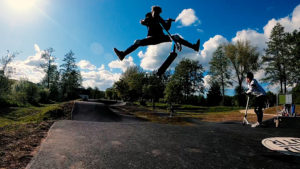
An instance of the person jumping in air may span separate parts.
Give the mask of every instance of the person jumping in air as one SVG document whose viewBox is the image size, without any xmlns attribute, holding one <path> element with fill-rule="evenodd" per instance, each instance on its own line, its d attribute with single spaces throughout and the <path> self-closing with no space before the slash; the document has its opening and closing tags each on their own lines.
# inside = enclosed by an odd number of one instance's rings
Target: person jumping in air
<svg viewBox="0 0 300 169">
<path fill-rule="evenodd" d="M 252 124 L 251 128 L 252 127 L 257 127 L 261 125 L 262 124 L 263 114 L 263 109 L 265 105 L 265 99 L 266 93 L 264 89 L 259 85 L 256 79 L 254 79 L 254 77 L 253 73 L 249 72 L 248 72 L 246 77 L 246 81 L 248 85 L 249 90 L 245 93 L 248 95 L 253 95 L 255 96 L 254 105 L 254 110 L 257 116 L 257 123 Z"/>
<path fill-rule="evenodd" d="M 183 39 L 178 35 L 172 35 L 172 39 L 167 35 L 164 34 L 163 29 L 169 30 L 171 26 L 172 19 L 164 20 L 159 16 L 162 11 L 161 7 L 157 6 L 152 6 L 152 8 L 151 12 L 147 13 L 145 19 L 140 21 L 141 24 L 147 26 L 148 30 L 148 33 L 146 38 L 144 39 L 136 40 L 133 45 L 132 45 L 124 51 L 120 51 L 114 47 L 114 51 L 121 61 L 122 60 L 126 57 L 125 56 L 137 49 L 138 47 L 142 46 L 153 45 L 165 42 L 171 42 L 173 38 L 174 40 L 175 41 L 196 51 L 199 51 L 200 41 L 199 39 L 196 43 L 197 44 L 192 44 L 187 41 Z"/>
</svg>

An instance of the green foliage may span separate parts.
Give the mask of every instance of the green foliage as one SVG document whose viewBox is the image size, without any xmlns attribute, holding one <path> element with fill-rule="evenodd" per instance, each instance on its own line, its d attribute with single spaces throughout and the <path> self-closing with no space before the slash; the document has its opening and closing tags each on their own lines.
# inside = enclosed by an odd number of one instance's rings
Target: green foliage
<svg viewBox="0 0 300 169">
<path fill-rule="evenodd" d="M 300 104 L 300 84 L 297 84 L 292 90 L 293 99 L 293 103 L 298 104 Z"/>
<path fill-rule="evenodd" d="M 225 52 L 223 47 L 221 46 L 219 46 L 216 51 L 215 51 L 211 60 L 209 63 L 210 65 L 210 73 L 212 77 L 212 79 L 221 86 L 222 96 L 222 103 L 224 106 L 225 92 L 225 87 L 231 86 L 232 85 L 232 81 L 230 79 L 231 72 L 229 68 L 230 64 L 230 63 L 229 59 L 225 56 Z"/>
<path fill-rule="evenodd" d="M 184 59 L 176 66 L 174 74 L 171 78 L 171 81 L 168 83 L 172 82 L 173 83 L 168 90 L 172 89 L 172 88 L 177 90 L 181 89 L 181 91 L 177 94 L 179 95 L 183 95 L 185 100 L 190 96 L 197 92 L 202 93 L 204 92 L 203 79 L 203 74 L 204 70 L 202 66 L 198 61 L 188 59 Z M 176 87 L 173 85 L 178 85 L 181 87 Z"/>
<path fill-rule="evenodd" d="M 133 96 L 130 96 L 130 91 L 129 84 L 125 81 L 122 79 L 118 80 L 120 81 L 115 82 L 114 87 L 117 93 L 118 97 L 119 97 L 123 100 L 135 100 L 131 97 Z"/>
<path fill-rule="evenodd" d="M 221 99 L 222 101 L 222 96 L 219 83 L 218 83 L 214 81 L 212 81 L 210 87 L 209 91 L 208 89 L 207 98 L 207 102 L 208 106 L 215 106 L 220 105 Z"/>
<path fill-rule="evenodd" d="M 37 85 L 33 83 L 26 80 L 21 80 L 12 85 L 12 94 L 14 97 L 13 99 L 17 102 L 19 102 L 25 105 L 28 103 L 32 104 L 33 105 L 37 105 L 39 100 L 39 89 Z"/>
<path fill-rule="evenodd" d="M 131 67 L 129 67 L 122 75 L 119 81 L 114 84 L 114 87 L 118 95 L 118 97 L 123 98 L 121 99 L 126 100 L 135 101 L 141 99 L 143 95 L 143 86 L 145 82 L 144 76 L 145 77 L 144 73 L 139 67 L 135 66 Z"/>
<path fill-rule="evenodd" d="M 107 88 L 105 92 L 105 98 L 109 99 L 110 100 L 117 100 L 118 98 L 118 94 L 115 88 L 113 87 L 111 88 Z"/>
<path fill-rule="evenodd" d="M 50 93 L 49 89 L 44 88 L 46 89 L 41 89 L 39 93 L 40 97 L 40 98 L 39 102 L 42 103 L 47 104 L 45 103 L 49 103 L 50 99 L 49 100 Z"/>
<path fill-rule="evenodd" d="M 300 84 L 300 44 L 300 28 L 299 30 L 295 30 L 291 33 L 286 33 L 287 35 L 287 43 L 288 53 L 289 57 L 288 64 L 287 68 L 290 73 L 289 72 L 290 77 L 288 83 L 291 85 L 293 85 L 293 83 Z"/>
<path fill-rule="evenodd" d="M 181 101 L 183 97 L 182 86 L 180 82 L 176 79 L 172 77 L 170 78 L 172 79 L 168 82 L 164 91 L 165 97 L 164 95 L 165 100 L 169 103 L 173 103 L 173 102 L 177 103 Z"/>
<path fill-rule="evenodd" d="M 97 99 L 104 98 L 105 96 L 105 92 L 101 91 L 96 87 L 94 89 L 90 87 L 89 87 L 85 90 L 87 90 L 87 93 L 90 99 Z"/>
<path fill-rule="evenodd" d="M 11 84 L 12 84 L 10 80 L 5 76 L 3 71 L 0 70 L 0 97 L 6 97 L 9 93 L 9 92 L 11 89 Z"/>
<path fill-rule="evenodd" d="M 78 89 L 81 85 L 82 79 L 80 72 L 76 64 L 74 54 L 72 51 L 69 51 L 65 56 L 63 60 L 64 63 L 60 66 L 61 68 L 61 90 L 63 99 L 67 100 L 74 99 L 79 97 Z"/>
<path fill-rule="evenodd" d="M 32 106 L 28 107 L 16 108 L 4 109 L 0 109 L 0 127 L 13 124 L 23 124 L 27 123 L 40 122 L 46 120 L 57 119 L 61 117 L 66 115 L 67 111 L 65 113 L 59 104 L 53 104 L 51 105 L 44 105 L 40 107 L 34 107 Z"/>
<path fill-rule="evenodd" d="M 232 77 L 236 77 L 231 80 L 235 80 L 238 82 L 238 86 L 239 90 L 235 90 L 237 91 L 238 98 L 242 99 L 243 100 L 236 100 L 238 101 L 238 105 L 241 106 L 244 104 L 244 100 L 242 98 L 244 98 L 242 95 L 242 84 L 245 79 L 247 72 L 250 72 L 255 73 L 259 68 L 259 54 L 256 47 L 251 46 L 249 41 L 237 41 L 237 43 L 236 44 L 232 44 L 230 43 L 224 46 L 225 53 L 226 57 L 230 60 L 230 65 L 233 69 L 235 73 L 236 74 Z"/>
<path fill-rule="evenodd" d="M 159 98 L 163 98 L 164 97 L 164 93 L 163 92 L 165 88 L 165 85 L 162 78 L 155 76 L 157 75 L 150 74 L 145 77 L 145 82 L 143 86 L 143 98 L 147 99 L 151 99 L 153 104 L 153 109 L 155 106 L 155 102 L 159 100 Z"/>
<path fill-rule="evenodd" d="M 266 55 L 264 56 L 263 57 L 263 61 L 266 65 L 265 72 L 265 77 L 263 80 L 271 84 L 281 83 L 280 84 L 280 90 L 281 94 L 282 92 L 286 93 L 286 87 L 288 83 L 290 80 L 290 72 L 288 71 L 288 67 L 292 65 L 288 65 L 290 59 L 289 56 L 288 52 L 287 35 L 284 31 L 284 27 L 281 24 L 277 23 L 272 30 L 271 34 L 270 39 L 267 43 Z"/>
</svg>

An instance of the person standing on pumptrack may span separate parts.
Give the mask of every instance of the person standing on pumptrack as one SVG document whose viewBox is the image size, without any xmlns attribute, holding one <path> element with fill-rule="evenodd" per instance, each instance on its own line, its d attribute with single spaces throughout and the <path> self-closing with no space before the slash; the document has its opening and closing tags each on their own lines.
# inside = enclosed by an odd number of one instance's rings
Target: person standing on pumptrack
<svg viewBox="0 0 300 169">
<path fill-rule="evenodd" d="M 140 21 L 141 24 L 147 26 L 148 30 L 148 33 L 146 38 L 144 39 L 136 40 L 133 45 L 132 45 L 124 51 L 120 51 L 114 47 L 114 51 L 121 61 L 122 60 L 126 57 L 125 56 L 137 49 L 138 47 L 142 46 L 153 45 L 165 42 L 171 42 L 173 38 L 173 40 L 198 52 L 200 44 L 200 40 L 199 40 L 194 44 L 192 44 L 187 41 L 183 39 L 178 35 L 172 35 L 172 39 L 167 35 L 164 34 L 162 26 L 168 31 L 170 28 L 173 20 L 169 18 L 168 20 L 164 20 L 159 16 L 162 11 L 161 7 L 157 6 L 152 6 L 152 8 L 151 12 L 147 13 L 145 19 Z"/>
</svg>

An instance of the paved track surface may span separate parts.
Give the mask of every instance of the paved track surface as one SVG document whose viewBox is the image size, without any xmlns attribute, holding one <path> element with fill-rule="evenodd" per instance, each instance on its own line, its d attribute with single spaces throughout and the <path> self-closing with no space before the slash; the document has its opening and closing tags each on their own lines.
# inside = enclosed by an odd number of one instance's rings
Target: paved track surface
<svg viewBox="0 0 300 169">
<path fill-rule="evenodd" d="M 52 126 L 46 139 L 41 146 L 40 150 L 27 167 L 31 169 L 37 169 L 54 168 L 63 169 L 68 168 L 73 169 L 86 168 L 91 169 L 95 168 L 128 169 L 165 169 L 202 168 L 206 169 L 213 168 L 272 168 L 270 169 L 300 168 L 300 157 L 283 155 L 279 153 L 271 151 L 262 146 L 261 140 L 270 137 L 300 137 L 299 129 L 277 128 L 252 128 L 234 123 L 198 123 L 193 126 L 180 126 L 150 123 L 131 120 L 127 121 L 121 117 L 117 118 L 113 114 L 110 119 L 107 115 L 109 109 L 104 105 L 98 105 L 94 106 L 100 114 L 98 118 L 102 122 L 75 121 L 58 121 Z M 101 109 L 105 110 L 105 115 L 101 120 Z M 81 110 L 81 105 L 74 110 Z M 75 118 L 83 116 L 72 116 Z"/>
</svg>

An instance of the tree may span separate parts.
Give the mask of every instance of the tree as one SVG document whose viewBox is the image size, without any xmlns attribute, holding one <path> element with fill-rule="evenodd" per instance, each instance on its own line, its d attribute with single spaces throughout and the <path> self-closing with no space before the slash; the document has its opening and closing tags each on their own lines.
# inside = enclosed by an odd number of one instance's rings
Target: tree
<svg viewBox="0 0 300 169">
<path fill-rule="evenodd" d="M 105 96 L 107 99 L 114 100 L 118 99 L 117 93 L 115 88 L 113 87 L 109 88 L 107 88 L 105 92 Z"/>
<path fill-rule="evenodd" d="M 293 83 L 300 84 L 300 45 L 300 30 L 295 30 L 291 33 L 287 33 L 287 45 L 289 58 L 288 60 L 288 64 L 287 68 L 290 73 L 290 79 L 288 83 L 291 85 L 293 85 Z"/>
<path fill-rule="evenodd" d="M 73 99 L 79 96 L 77 91 L 80 86 L 81 86 L 82 78 L 75 61 L 74 53 L 71 51 L 65 55 L 65 56 L 63 60 L 64 63 L 60 66 L 61 68 L 61 84 L 62 94 L 64 99 Z"/>
<path fill-rule="evenodd" d="M 126 101 L 127 100 L 133 100 L 132 96 L 130 96 L 130 91 L 129 93 L 130 88 L 127 82 L 122 79 L 120 79 L 120 80 L 114 83 L 114 89 L 116 90 L 118 97 L 122 98 L 121 99 Z"/>
<path fill-rule="evenodd" d="M 59 71 L 55 70 L 52 74 L 51 81 L 52 81 L 51 84 L 49 91 L 50 92 L 49 95 L 49 99 L 52 100 L 57 101 L 61 99 L 60 83 L 60 75 Z M 55 69 L 57 69 L 56 67 Z"/>
<path fill-rule="evenodd" d="M 143 94 L 143 90 L 142 92 L 144 81 L 144 73 L 140 68 L 136 66 L 131 66 L 133 67 L 128 67 L 126 71 L 122 74 L 120 79 L 119 82 L 116 82 L 116 89 L 120 98 L 122 95 L 123 99 L 134 101 L 142 98 Z"/>
<path fill-rule="evenodd" d="M 143 98 L 150 99 L 151 99 L 152 103 L 153 110 L 155 107 L 155 101 L 158 101 L 158 99 L 163 97 L 164 96 L 163 92 L 165 88 L 165 86 L 163 82 L 163 79 L 156 76 L 157 75 L 149 74 L 151 75 L 146 75 L 145 80 L 145 82 L 143 86 Z"/>
<path fill-rule="evenodd" d="M 238 86 L 237 93 L 241 100 L 238 99 L 238 105 L 242 107 L 242 100 L 244 97 L 242 96 L 243 90 L 242 84 L 245 79 L 247 72 L 250 72 L 255 73 L 259 68 L 259 54 L 256 47 L 251 46 L 249 41 L 237 41 L 237 43 L 236 44 L 232 44 L 230 43 L 225 45 L 224 48 L 226 57 L 230 60 L 230 67 L 234 70 L 235 74 L 232 79 L 238 83 Z"/>
<path fill-rule="evenodd" d="M 287 67 L 289 62 L 287 43 L 287 36 L 284 32 L 284 28 L 281 24 L 277 23 L 272 30 L 270 37 L 270 39 L 267 43 L 266 55 L 264 56 L 263 57 L 263 61 L 266 65 L 265 72 L 265 77 L 263 80 L 272 84 L 280 83 L 280 92 L 282 93 L 286 93 L 286 87 L 289 80 L 290 74 Z"/>
<path fill-rule="evenodd" d="M 300 84 L 297 84 L 292 90 L 293 103 L 298 104 L 300 104 Z"/>
<path fill-rule="evenodd" d="M 56 70 L 57 70 L 57 66 L 55 65 L 54 64 L 56 58 L 51 54 L 55 51 L 54 50 L 53 48 L 49 48 L 43 51 L 45 52 L 41 55 L 41 56 L 46 62 L 40 65 L 43 69 L 46 74 L 45 75 L 44 79 L 43 80 L 43 84 L 44 82 L 49 90 L 50 88 L 50 84 L 53 80 L 53 76 Z"/>
<path fill-rule="evenodd" d="M 204 70 L 201 64 L 197 61 L 192 60 L 188 59 L 184 59 L 176 66 L 174 74 L 171 79 L 181 86 L 182 91 L 181 91 L 184 96 L 185 100 L 187 100 L 188 96 L 189 96 L 197 92 L 202 93 L 204 92 L 203 79 L 203 74 Z"/>
<path fill-rule="evenodd" d="M 181 99 L 182 101 L 183 94 L 182 89 L 183 91 L 182 86 L 178 79 L 171 77 L 170 81 L 168 82 L 164 91 L 165 96 L 164 97 L 167 102 L 171 105 L 173 102 L 178 103 Z"/>
<path fill-rule="evenodd" d="M 0 71 L 0 75 L 6 76 L 5 75 L 6 73 L 10 73 L 11 72 L 7 72 L 7 70 L 9 63 L 13 62 L 12 61 L 16 56 L 16 55 L 20 54 L 18 52 L 14 52 L 12 53 L 8 50 L 7 49 L 7 54 L 0 59 L 1 66 L 0 69 L 1 67 Z"/>
<path fill-rule="evenodd" d="M 222 99 L 222 96 L 219 83 L 215 81 L 211 81 L 210 84 L 210 89 L 208 90 L 207 97 L 207 104 L 210 106 L 214 106 L 219 105 Z"/>
<path fill-rule="evenodd" d="M 15 58 L 18 53 L 19 52 L 15 52 L 11 53 L 8 50 L 6 55 L 1 57 L 0 62 L 0 97 L 4 97 L 5 96 L 10 92 L 11 86 L 12 85 L 11 81 L 10 81 L 8 76 L 10 72 L 8 69 L 8 66 L 11 61 Z"/>
<path fill-rule="evenodd" d="M 225 56 L 224 49 L 222 46 L 219 46 L 215 52 L 214 51 L 213 56 L 210 62 L 209 61 L 210 67 L 210 73 L 212 77 L 213 80 L 214 78 L 214 82 L 219 84 L 221 86 L 222 90 L 222 105 L 224 105 L 225 95 L 225 87 L 231 86 L 232 85 L 232 81 L 230 80 L 230 76 L 231 72 L 229 68 L 230 64 L 230 63 L 229 59 Z"/>
</svg>

